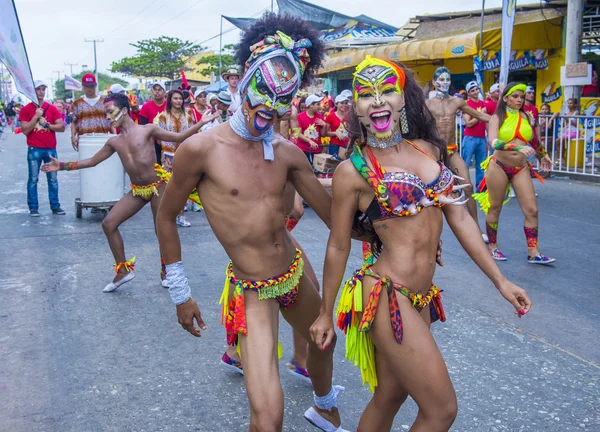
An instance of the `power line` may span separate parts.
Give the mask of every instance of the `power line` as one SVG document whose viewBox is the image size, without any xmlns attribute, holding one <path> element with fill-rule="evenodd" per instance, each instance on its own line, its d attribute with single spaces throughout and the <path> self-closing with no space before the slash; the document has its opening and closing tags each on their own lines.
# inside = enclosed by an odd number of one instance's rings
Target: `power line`
<svg viewBox="0 0 600 432">
<path fill-rule="evenodd" d="M 142 8 L 135 16 L 127 21 L 123 24 L 112 31 L 113 33 L 121 29 L 126 26 L 131 25 L 134 20 L 138 17 L 157 1 L 158 0 L 153 0 L 153 1 L 149 3 L 146 7 Z"/>
</svg>

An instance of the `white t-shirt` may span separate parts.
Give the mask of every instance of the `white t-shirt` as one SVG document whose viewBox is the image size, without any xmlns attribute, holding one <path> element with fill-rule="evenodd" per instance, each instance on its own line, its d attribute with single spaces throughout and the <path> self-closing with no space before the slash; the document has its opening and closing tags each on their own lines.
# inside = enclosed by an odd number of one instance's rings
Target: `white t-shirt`
<svg viewBox="0 0 600 432">
<path fill-rule="evenodd" d="M 101 96 L 99 95 L 94 98 L 89 98 L 84 95 L 82 97 L 84 101 L 90 105 L 90 106 L 94 106 L 99 100 Z"/>
<path fill-rule="evenodd" d="M 229 88 L 228 88 L 227 92 L 231 95 L 232 99 L 232 103 L 229 107 L 229 111 L 234 114 L 236 110 L 240 107 L 242 103 L 241 96 L 239 89 L 234 93 L 231 92 Z"/>
</svg>

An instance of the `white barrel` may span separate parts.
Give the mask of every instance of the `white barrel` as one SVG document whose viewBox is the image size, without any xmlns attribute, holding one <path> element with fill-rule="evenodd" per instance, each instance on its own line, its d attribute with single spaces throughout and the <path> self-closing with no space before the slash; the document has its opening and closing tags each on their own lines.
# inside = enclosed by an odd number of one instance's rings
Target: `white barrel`
<svg viewBox="0 0 600 432">
<path fill-rule="evenodd" d="M 115 152 L 111 157 L 92 168 L 84 169 L 79 172 L 80 176 L 80 199 L 83 204 L 114 202 L 118 201 L 124 194 L 124 169 L 120 159 Z M 114 135 L 108 134 L 87 134 L 79 137 L 79 156 L 80 160 L 90 158 L 101 149 L 109 138 Z"/>
</svg>

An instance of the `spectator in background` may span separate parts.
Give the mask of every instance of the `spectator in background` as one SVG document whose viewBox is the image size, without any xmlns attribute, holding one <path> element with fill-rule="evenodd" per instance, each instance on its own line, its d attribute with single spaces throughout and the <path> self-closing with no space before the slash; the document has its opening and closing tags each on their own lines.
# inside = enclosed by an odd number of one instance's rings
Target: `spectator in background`
<svg viewBox="0 0 600 432">
<path fill-rule="evenodd" d="M 238 84 L 241 77 L 239 73 L 236 68 L 232 68 L 222 74 L 222 78 L 228 83 L 228 87 L 226 91 L 230 94 L 231 102 L 229 106 L 229 110 L 231 114 L 235 113 L 242 103 L 241 95 L 238 88 Z"/>
<path fill-rule="evenodd" d="M 232 102 L 231 95 L 228 91 L 222 91 L 217 95 L 211 95 L 209 103 L 212 105 L 212 109 L 210 115 L 206 115 L 204 120 L 206 123 L 201 130 L 205 131 L 221 123 L 225 122 L 229 119 L 228 114 L 229 107 Z"/>
<path fill-rule="evenodd" d="M 84 95 L 76 100 L 72 105 L 73 119 L 71 130 L 72 146 L 78 152 L 79 138 L 80 136 L 93 133 L 100 134 L 106 134 L 111 133 L 111 126 L 109 120 L 107 120 L 103 102 L 104 98 L 97 94 L 97 83 L 94 75 L 87 73 L 82 78 L 82 83 Z"/>
<path fill-rule="evenodd" d="M 560 156 L 560 152 L 559 149 L 554 147 L 554 142 L 557 135 L 558 128 L 554 126 L 559 113 L 552 113 L 549 103 L 545 103 L 541 106 L 540 113 L 541 115 L 539 120 L 540 132 L 540 139 L 549 154 L 553 154 L 554 163 L 557 164 L 557 161 Z"/>
<path fill-rule="evenodd" d="M 11 127 L 11 131 L 14 133 L 15 129 L 17 125 L 17 117 L 21 108 L 20 104 L 20 100 L 16 97 L 8 103 L 6 108 L 5 113 L 7 117 L 7 120 Z"/>
<path fill-rule="evenodd" d="M 194 118 L 196 122 L 199 122 L 203 116 L 210 112 L 210 108 L 208 105 L 207 100 L 208 92 L 198 89 L 197 89 L 194 95 L 195 103 L 191 107 L 191 111 Z"/>
<path fill-rule="evenodd" d="M 166 107 L 166 102 L 165 100 L 166 92 L 163 84 L 158 81 L 153 83 L 151 88 L 153 99 L 145 103 L 140 110 L 139 121 L 139 125 L 144 125 L 149 123 L 153 123 L 157 115 L 165 111 Z M 155 148 L 157 163 L 161 164 L 161 146 L 155 141 Z"/>
<path fill-rule="evenodd" d="M 320 103 L 323 99 L 323 96 L 318 96 L 314 94 L 306 97 L 306 111 L 299 113 L 297 119 L 299 130 L 299 135 L 296 145 L 303 151 L 312 165 L 314 153 L 321 153 L 321 138 L 323 129 L 326 125 L 322 116 L 319 112 L 320 108 Z"/>
<path fill-rule="evenodd" d="M 128 96 L 130 107 L 130 116 L 134 122 L 135 124 L 139 124 L 139 114 L 140 112 L 137 95 L 133 94 L 128 95 Z"/>
<path fill-rule="evenodd" d="M 125 95 L 126 93 L 126 89 L 121 85 L 117 83 L 112 85 L 111 85 L 109 89 L 109 94 L 121 94 Z"/>
<path fill-rule="evenodd" d="M 184 95 L 182 91 L 177 89 L 168 92 L 166 100 L 166 110 L 158 115 L 154 121 L 160 128 L 169 132 L 178 133 L 184 132 L 192 127 L 195 123 L 193 116 L 191 111 L 186 111 L 184 105 Z M 168 173 L 172 173 L 172 167 L 174 155 L 177 149 L 181 143 L 177 142 L 160 141 L 162 148 L 162 154 L 161 165 Z M 176 218 L 177 225 L 184 227 L 190 227 L 191 223 L 185 217 L 183 208 L 180 213 Z"/>
<path fill-rule="evenodd" d="M 326 115 L 332 110 L 334 106 L 333 102 L 329 96 L 329 92 L 326 90 L 322 90 L 322 96 L 323 98 L 320 103 L 320 110 L 321 114 Z"/>
<path fill-rule="evenodd" d="M 346 148 L 349 142 L 349 135 L 346 129 L 345 124 L 350 107 L 349 100 L 345 95 L 340 94 L 335 99 L 335 104 L 336 110 L 331 112 L 325 119 L 327 126 L 325 130 L 325 135 L 331 137 L 331 144 L 329 145 L 328 152 L 331 155 L 338 155 L 340 148 Z"/>
<path fill-rule="evenodd" d="M 37 187 L 41 164 L 51 162 L 50 157 L 58 158 L 56 150 L 56 132 L 62 132 L 66 129 L 61 115 L 57 108 L 44 100 L 47 85 L 41 81 L 34 81 L 35 91 L 38 99 L 37 105 L 32 102 L 26 105 L 20 112 L 19 117 L 28 147 L 27 159 L 28 167 L 27 201 L 31 217 L 40 217 Z M 64 216 L 65 212 L 60 206 L 58 192 L 58 181 L 56 172 L 48 172 L 47 178 L 50 206 L 53 214 Z"/>
<path fill-rule="evenodd" d="M 500 87 L 498 83 L 494 83 L 490 88 L 488 97 L 485 101 L 485 106 L 487 114 L 492 115 L 495 113 L 497 106 L 498 100 L 500 93 Z"/>
<path fill-rule="evenodd" d="M 476 191 L 484 176 L 484 171 L 480 166 L 487 156 L 486 123 L 479 120 L 463 112 L 463 116 L 466 126 L 464 132 L 464 137 L 462 143 L 461 155 L 468 168 L 474 155 L 475 158 L 476 181 L 472 188 Z M 468 96 L 467 105 L 473 109 L 482 112 L 486 112 L 485 103 L 479 99 L 480 90 L 475 80 L 466 84 L 466 89 Z"/>
</svg>

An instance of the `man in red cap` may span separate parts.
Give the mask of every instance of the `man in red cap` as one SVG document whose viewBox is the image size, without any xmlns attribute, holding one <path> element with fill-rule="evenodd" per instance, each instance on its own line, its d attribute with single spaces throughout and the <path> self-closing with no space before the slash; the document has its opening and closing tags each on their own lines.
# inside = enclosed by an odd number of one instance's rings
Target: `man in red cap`
<svg viewBox="0 0 600 432">
<path fill-rule="evenodd" d="M 107 120 L 103 102 L 104 98 L 97 94 L 97 84 L 95 76 L 89 73 L 82 76 L 82 83 L 84 95 L 75 101 L 72 107 L 73 117 L 73 121 L 71 129 L 72 145 L 75 150 L 78 150 L 79 138 L 81 135 L 94 133 L 101 134 L 111 133 L 111 126 L 109 121 Z"/>
</svg>

